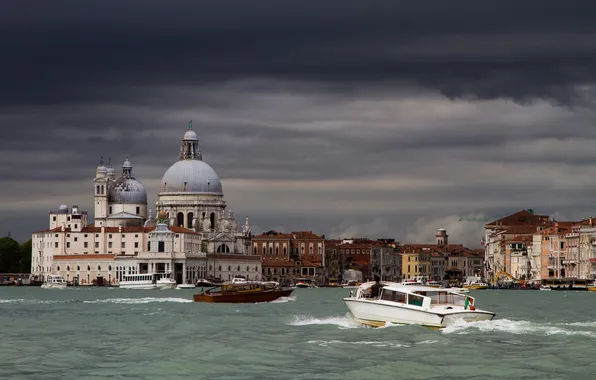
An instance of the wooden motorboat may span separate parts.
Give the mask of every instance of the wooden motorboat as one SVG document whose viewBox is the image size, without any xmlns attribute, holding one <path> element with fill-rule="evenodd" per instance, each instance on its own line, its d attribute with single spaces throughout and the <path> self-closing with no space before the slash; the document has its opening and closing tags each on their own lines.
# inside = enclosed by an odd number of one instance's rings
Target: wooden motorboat
<svg viewBox="0 0 596 380">
<path fill-rule="evenodd" d="M 231 303 L 247 303 L 270 302 L 280 298 L 290 296 L 295 289 L 289 288 L 283 288 L 272 282 L 266 283 L 256 282 L 226 283 L 218 287 L 215 287 L 194 295 L 193 298 L 195 302 Z"/>
</svg>

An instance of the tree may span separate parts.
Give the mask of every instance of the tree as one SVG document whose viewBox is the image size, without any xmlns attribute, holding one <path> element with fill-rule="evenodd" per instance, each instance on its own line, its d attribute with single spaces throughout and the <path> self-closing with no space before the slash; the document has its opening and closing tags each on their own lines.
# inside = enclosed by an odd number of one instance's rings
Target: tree
<svg viewBox="0 0 596 380">
<path fill-rule="evenodd" d="M 14 273 L 19 272 L 20 266 L 21 252 L 21 248 L 18 242 L 13 239 L 9 237 L 0 238 L 0 273 Z"/>
<path fill-rule="evenodd" d="M 20 258 L 19 265 L 21 273 L 30 273 L 31 269 L 32 247 L 32 240 L 30 239 L 22 244 L 21 243 L 20 250 Z"/>
</svg>

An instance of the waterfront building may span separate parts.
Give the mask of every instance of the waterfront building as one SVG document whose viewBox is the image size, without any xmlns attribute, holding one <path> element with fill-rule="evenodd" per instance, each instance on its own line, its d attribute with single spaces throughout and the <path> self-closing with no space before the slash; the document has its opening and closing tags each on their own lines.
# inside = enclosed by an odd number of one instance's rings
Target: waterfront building
<svg viewBox="0 0 596 380">
<path fill-rule="evenodd" d="M 522 210 L 515 213 L 487 224 L 485 227 L 484 245 L 485 277 L 491 281 L 495 281 L 503 275 L 507 276 L 511 276 L 511 244 L 513 244 L 513 240 L 526 239 L 532 236 L 541 228 L 550 227 L 553 223 L 547 215 L 537 215 L 531 210 Z M 532 255 L 536 255 L 537 249 L 532 244 Z M 531 267 L 530 272 L 536 270 Z M 526 263 L 526 267 L 532 263 L 531 259 L 530 264 Z"/>
<path fill-rule="evenodd" d="M 272 230 L 252 237 L 251 242 L 253 255 L 262 257 L 263 277 L 268 280 L 293 283 L 299 278 L 308 278 L 318 284 L 324 283 L 325 279 L 324 269 L 325 263 L 325 236 L 316 234 L 311 231 L 298 231 L 285 233 Z"/>
<path fill-rule="evenodd" d="M 75 281 L 81 284 L 117 284 L 125 274 L 160 272 L 171 272 L 178 283 L 193 282 L 200 278 L 222 279 L 227 280 L 239 275 L 258 280 L 262 273 L 260 257 L 250 253 L 251 228 L 247 216 L 243 225 L 238 224 L 232 211 L 226 209 L 221 181 L 212 167 L 203 161 L 198 138 L 190 123 L 183 139 L 178 160 L 167 170 L 162 179 L 156 205 L 157 217 L 153 217 L 147 206 L 147 194 L 143 185 L 134 176 L 131 163 L 127 158 L 122 167 L 122 175 L 117 178 L 110 162 L 107 167 L 102 160 L 97 168 L 93 185 L 94 197 L 94 219 L 91 225 L 87 213 L 74 206 L 70 208 L 65 205 L 49 213 L 49 228 L 32 234 L 32 275 L 42 279 L 51 274 L 61 274 L 69 281 Z"/>
</svg>

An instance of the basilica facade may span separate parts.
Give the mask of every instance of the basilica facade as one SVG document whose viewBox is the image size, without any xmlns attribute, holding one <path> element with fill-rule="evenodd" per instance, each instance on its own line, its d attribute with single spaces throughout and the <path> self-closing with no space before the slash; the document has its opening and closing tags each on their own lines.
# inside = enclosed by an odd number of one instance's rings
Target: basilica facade
<svg viewBox="0 0 596 380">
<path fill-rule="evenodd" d="M 70 281 L 83 285 L 117 284 L 126 274 L 153 273 L 172 273 L 178 283 L 191 283 L 203 278 L 227 280 L 239 275 L 251 279 L 261 279 L 261 257 L 251 253 L 251 228 L 247 216 L 241 225 L 225 203 L 221 181 L 212 167 L 203 160 L 198 137 L 190 124 L 183 138 L 178 159 L 165 173 L 160 183 L 155 218 L 148 206 L 146 189 L 134 175 L 128 156 L 122 166 L 121 175 L 117 177 L 110 161 L 106 166 L 102 160 L 97 168 L 93 182 L 94 202 L 93 224 L 89 223 L 88 214 L 75 206 L 62 205 L 58 210 L 49 212 L 49 228 L 32 234 L 32 276 L 42 279 L 51 274 L 60 274 Z"/>
</svg>

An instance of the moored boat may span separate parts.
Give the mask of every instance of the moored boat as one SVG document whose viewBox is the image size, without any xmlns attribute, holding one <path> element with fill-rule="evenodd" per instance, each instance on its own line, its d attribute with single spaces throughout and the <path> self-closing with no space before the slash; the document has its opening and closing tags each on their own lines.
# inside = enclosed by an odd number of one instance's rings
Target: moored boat
<svg viewBox="0 0 596 380">
<path fill-rule="evenodd" d="M 48 275 L 46 280 L 41 286 L 41 288 L 46 289 L 65 289 L 67 286 L 67 281 L 60 275 Z"/>
<path fill-rule="evenodd" d="M 230 303 L 247 303 L 270 302 L 278 299 L 282 297 L 287 297 L 291 295 L 294 290 L 293 288 L 286 288 L 280 287 L 276 282 L 260 282 L 254 281 L 250 282 L 246 282 L 230 283 L 226 283 L 218 287 L 215 287 L 194 295 L 193 298 L 195 302 Z"/>
<path fill-rule="evenodd" d="M 119 282 L 119 287 L 123 289 L 174 289 L 177 285 L 176 281 L 172 279 L 170 273 L 150 273 L 146 274 L 136 274 L 124 275 L 123 279 Z"/>
<path fill-rule="evenodd" d="M 178 284 L 176 287 L 176 289 L 193 289 L 197 286 L 194 284 Z"/>
<path fill-rule="evenodd" d="M 587 286 L 587 290 L 592 292 L 596 292 L 596 279 L 595 281 Z"/>
<path fill-rule="evenodd" d="M 214 284 L 213 282 L 206 279 L 199 279 L 196 284 L 197 287 L 210 287 L 214 286 Z"/>
<path fill-rule="evenodd" d="M 489 288 L 489 284 L 484 282 L 478 281 L 472 281 L 464 284 L 463 287 L 464 288 L 472 290 L 476 290 L 487 289 Z"/>
<path fill-rule="evenodd" d="M 304 278 L 299 278 L 296 283 L 295 286 L 297 288 L 316 288 L 317 286 L 313 283 L 312 279 Z"/>
<path fill-rule="evenodd" d="M 495 313 L 475 308 L 475 298 L 470 296 L 458 293 L 448 289 L 442 289 L 425 286 L 404 286 L 398 283 L 380 283 L 381 287 L 378 297 L 371 297 L 371 291 L 375 282 L 369 282 L 360 286 L 355 296 L 348 297 L 343 299 L 353 316 L 362 324 L 378 327 L 389 323 L 422 325 L 435 328 L 442 328 L 461 320 L 468 322 L 490 320 L 494 319 Z"/>
<path fill-rule="evenodd" d="M 552 290 L 550 286 L 542 285 L 539 288 L 540 291 L 550 291 Z"/>
</svg>

